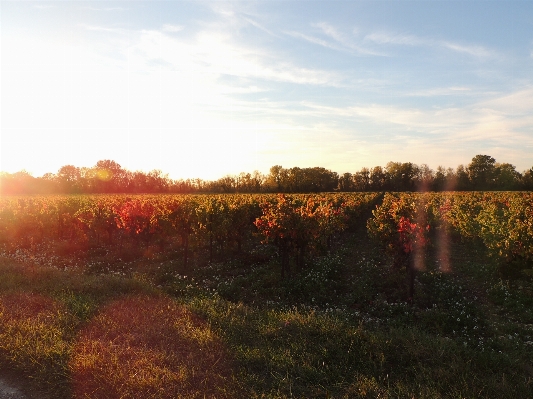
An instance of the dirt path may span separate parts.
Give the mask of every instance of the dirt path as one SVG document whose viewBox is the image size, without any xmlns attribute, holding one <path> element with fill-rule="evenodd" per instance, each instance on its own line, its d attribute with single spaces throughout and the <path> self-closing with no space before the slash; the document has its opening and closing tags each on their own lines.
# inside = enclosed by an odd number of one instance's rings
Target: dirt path
<svg viewBox="0 0 533 399">
<path fill-rule="evenodd" d="M 19 390 L 1 378 L 0 379 L 0 399 L 30 399 Z"/>
<path fill-rule="evenodd" d="M 9 370 L 2 369 L 0 365 L 0 399 L 49 399 L 49 397 L 39 392 L 26 380 L 20 377 L 20 375 Z"/>
</svg>

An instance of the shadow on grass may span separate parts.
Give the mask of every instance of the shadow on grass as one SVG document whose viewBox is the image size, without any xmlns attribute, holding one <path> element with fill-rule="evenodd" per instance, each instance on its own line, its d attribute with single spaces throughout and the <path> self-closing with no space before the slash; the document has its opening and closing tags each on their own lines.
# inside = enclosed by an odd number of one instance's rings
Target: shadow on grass
<svg viewBox="0 0 533 399">
<path fill-rule="evenodd" d="M 205 321 L 171 299 L 154 293 L 132 280 L 123 279 L 120 283 L 112 276 L 87 276 L 65 273 L 58 274 L 52 270 L 25 270 L 21 267 L 1 265 L 2 279 L 0 294 L 0 364 L 19 372 L 21 381 L 38 387 L 44 395 L 55 398 L 216 398 L 239 397 L 227 350 Z"/>
</svg>

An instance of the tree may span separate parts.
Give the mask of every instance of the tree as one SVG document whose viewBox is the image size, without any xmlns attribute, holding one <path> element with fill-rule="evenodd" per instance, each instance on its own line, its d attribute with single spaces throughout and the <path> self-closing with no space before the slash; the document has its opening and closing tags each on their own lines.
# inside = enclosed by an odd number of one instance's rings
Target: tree
<svg viewBox="0 0 533 399">
<path fill-rule="evenodd" d="M 109 193 L 126 191 L 127 183 L 125 178 L 126 176 L 126 172 L 117 162 L 110 160 L 99 160 L 94 168 L 95 174 L 95 184 L 97 192 Z"/>
<path fill-rule="evenodd" d="M 262 191 L 266 179 L 263 174 L 256 170 L 252 173 L 252 177 L 250 182 L 253 188 L 253 192 L 258 192 Z"/>
<path fill-rule="evenodd" d="M 426 192 L 430 190 L 433 184 L 434 178 L 434 174 L 433 170 L 429 168 L 428 164 L 423 164 L 415 168 L 416 174 L 416 186 L 418 191 Z"/>
<path fill-rule="evenodd" d="M 495 166 L 495 187 L 499 190 L 514 190 L 519 188 L 520 181 L 522 176 L 516 170 L 515 166 L 508 163 L 498 164 L 498 162 Z"/>
<path fill-rule="evenodd" d="M 287 172 L 287 176 L 286 181 L 287 181 L 285 190 L 289 192 L 299 192 L 306 191 L 306 188 L 303 188 L 309 184 L 306 178 L 305 170 L 298 167 L 292 167 Z"/>
<path fill-rule="evenodd" d="M 226 176 L 221 178 L 215 182 L 214 192 L 215 191 L 221 191 L 224 193 L 232 193 L 236 191 L 237 190 L 237 186 L 238 184 L 236 180 L 233 176 L 228 175 Z"/>
<path fill-rule="evenodd" d="M 468 172 L 471 183 L 474 190 L 491 190 L 494 186 L 494 180 L 496 172 L 495 162 L 494 158 L 488 155 L 476 155 L 472 160 L 468 167 Z"/>
<path fill-rule="evenodd" d="M 363 167 L 360 171 L 355 174 L 354 178 L 354 182 L 355 190 L 358 191 L 369 191 L 371 188 L 371 173 L 369 168 Z"/>
<path fill-rule="evenodd" d="M 378 191 L 385 190 L 388 182 L 387 177 L 382 167 L 380 166 L 376 166 L 371 170 L 370 175 L 370 184 L 371 190 Z"/>
<path fill-rule="evenodd" d="M 446 191 L 454 191 L 457 186 L 457 177 L 455 171 L 450 167 L 446 169 L 446 177 L 444 189 Z"/>
<path fill-rule="evenodd" d="M 60 187 L 61 191 L 65 193 L 78 193 L 81 191 L 80 182 L 81 178 L 80 169 L 72 165 L 65 165 L 60 168 L 56 176 L 58 182 Z"/>
<path fill-rule="evenodd" d="M 439 165 L 435 173 L 432 186 L 432 190 L 437 191 L 441 191 L 445 190 L 446 182 L 446 169 L 442 166 Z"/>
<path fill-rule="evenodd" d="M 171 184 L 171 180 L 169 179 L 168 174 L 164 174 L 161 170 L 155 169 L 148 173 L 147 177 L 149 182 L 150 191 L 156 193 L 168 192 L 169 188 Z"/>
<path fill-rule="evenodd" d="M 355 186 L 354 183 L 354 176 L 350 173 L 345 173 L 340 177 L 339 178 L 339 190 L 343 192 L 347 192 L 354 191 Z"/>
<path fill-rule="evenodd" d="M 334 190 L 337 188 L 339 179 L 338 174 L 322 167 L 314 167 L 312 168 L 306 168 L 302 170 L 303 179 L 303 183 L 300 188 L 300 192 L 329 192 Z"/>
<path fill-rule="evenodd" d="M 533 167 L 528 170 L 524 171 L 521 177 L 521 189 L 524 190 L 533 191 Z"/>
<path fill-rule="evenodd" d="M 0 193 L 7 195 L 30 194 L 36 193 L 36 185 L 37 179 L 32 176 L 31 174 L 24 170 L 17 172 L 12 174 L 4 172 L 0 172 Z"/>
<path fill-rule="evenodd" d="M 250 173 L 247 173 L 241 172 L 236 179 L 236 191 L 239 192 L 253 192 L 254 190 L 253 188 L 252 177 Z"/>
<path fill-rule="evenodd" d="M 396 191 L 413 191 L 415 187 L 414 179 L 417 173 L 417 166 L 411 163 L 389 162 L 386 166 L 386 174 L 388 178 L 391 190 Z"/>
<path fill-rule="evenodd" d="M 467 169 L 462 164 L 457 167 L 455 175 L 455 190 L 463 191 L 466 190 L 470 190 L 471 186 L 469 177 Z"/>
<path fill-rule="evenodd" d="M 270 168 L 270 172 L 267 178 L 266 184 L 267 184 L 269 191 L 278 192 L 284 192 L 284 180 L 286 180 L 286 171 L 283 167 L 279 165 L 275 165 Z"/>
</svg>

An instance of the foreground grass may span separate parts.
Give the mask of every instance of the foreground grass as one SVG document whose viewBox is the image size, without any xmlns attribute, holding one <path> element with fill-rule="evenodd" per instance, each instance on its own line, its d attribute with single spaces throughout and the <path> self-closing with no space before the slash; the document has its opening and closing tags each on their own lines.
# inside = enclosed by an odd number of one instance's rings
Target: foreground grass
<svg viewBox="0 0 533 399">
<path fill-rule="evenodd" d="M 406 301 L 405 276 L 390 269 L 390 261 L 361 233 L 354 233 L 331 254 L 317 259 L 306 270 L 296 271 L 291 279 L 280 280 L 277 258 L 266 256 L 234 257 L 220 262 L 186 267 L 168 256 L 152 257 L 128 266 L 129 270 L 114 262 L 119 273 L 87 274 L 91 267 L 65 271 L 49 268 L 24 266 L 3 258 L 0 262 L 0 356 L 3 366 L 16 368 L 41 389 L 58 398 L 197 397 L 302 398 L 306 397 L 365 398 L 522 398 L 533 397 L 533 285 L 528 277 L 508 279 L 475 243 L 453 242 L 445 256 L 437 248 L 426 256 L 426 270 L 418 275 L 414 301 Z M 438 266 L 444 262 L 452 269 L 445 274 Z"/>
</svg>

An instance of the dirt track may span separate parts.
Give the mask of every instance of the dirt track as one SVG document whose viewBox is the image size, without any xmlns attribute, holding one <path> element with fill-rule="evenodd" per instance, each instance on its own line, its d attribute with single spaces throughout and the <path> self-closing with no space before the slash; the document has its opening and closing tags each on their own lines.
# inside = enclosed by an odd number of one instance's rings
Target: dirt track
<svg viewBox="0 0 533 399">
<path fill-rule="evenodd" d="M 4 380 L 0 378 L 0 399 L 29 399 L 28 397 L 24 395 L 21 391 L 13 387 L 5 381 Z"/>
</svg>

